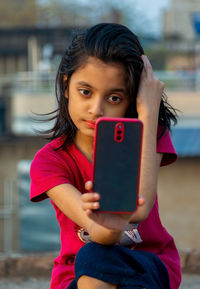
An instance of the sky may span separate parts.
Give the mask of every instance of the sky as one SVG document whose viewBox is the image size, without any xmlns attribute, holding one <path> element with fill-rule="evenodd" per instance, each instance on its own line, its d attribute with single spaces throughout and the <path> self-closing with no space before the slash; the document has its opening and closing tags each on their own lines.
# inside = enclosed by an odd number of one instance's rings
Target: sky
<svg viewBox="0 0 200 289">
<path fill-rule="evenodd" d="M 136 6 L 139 12 L 140 10 L 142 15 L 143 14 L 144 14 L 151 24 L 151 29 L 153 34 L 160 34 L 162 30 L 162 18 L 163 10 L 166 10 L 170 5 L 171 0 L 129 0 L 130 4 L 132 3 L 133 8 L 134 7 Z"/>
<path fill-rule="evenodd" d="M 146 25 L 151 24 L 148 28 L 152 29 L 150 34 L 160 35 L 162 30 L 162 18 L 163 10 L 166 10 L 170 5 L 171 0 L 123 0 L 123 3 L 122 0 L 109 0 L 109 2 L 114 2 L 122 5 L 125 3 L 130 7 L 130 12 L 132 8 L 134 11 L 138 11 L 139 15 L 144 16 L 146 20 L 143 25 L 145 26 Z M 88 1 L 92 4 L 91 0 L 75 0 L 81 3 L 88 3 Z"/>
</svg>

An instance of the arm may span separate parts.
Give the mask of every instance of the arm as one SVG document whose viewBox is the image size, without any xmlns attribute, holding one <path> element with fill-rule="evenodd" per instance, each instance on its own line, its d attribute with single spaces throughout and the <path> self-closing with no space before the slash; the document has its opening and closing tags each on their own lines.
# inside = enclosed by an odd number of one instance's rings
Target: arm
<svg viewBox="0 0 200 289">
<path fill-rule="evenodd" d="M 147 218 L 148 215 L 153 206 L 155 200 L 157 188 L 157 179 L 161 161 L 162 157 L 162 154 L 156 153 L 157 135 L 157 131 L 159 110 L 162 93 L 165 85 L 153 76 L 152 68 L 146 56 L 143 56 L 144 65 L 144 69 L 141 76 L 141 79 L 137 97 L 137 104 L 138 118 L 143 122 L 144 126 L 143 136 L 142 155 L 141 163 L 140 180 L 140 188 L 139 195 L 142 195 L 145 201 L 144 205 L 138 208 L 137 212 L 132 216 L 131 221 L 134 222 L 140 222 Z"/>
<path fill-rule="evenodd" d="M 69 184 L 63 184 L 55 187 L 49 190 L 47 194 L 59 209 L 68 217 L 74 222 L 85 229 L 90 235 L 93 241 L 106 245 L 111 244 L 117 243 L 120 239 L 122 233 L 129 220 L 130 216 L 125 218 L 121 218 L 115 214 L 111 214 L 111 217 L 107 214 L 92 213 L 93 215 L 93 219 L 90 218 L 82 207 L 83 207 L 81 196 L 82 195 L 76 188 Z M 93 209 L 97 208 L 95 204 L 95 199 L 99 201 L 99 195 L 90 193 L 86 195 L 90 195 L 93 196 Z"/>
</svg>

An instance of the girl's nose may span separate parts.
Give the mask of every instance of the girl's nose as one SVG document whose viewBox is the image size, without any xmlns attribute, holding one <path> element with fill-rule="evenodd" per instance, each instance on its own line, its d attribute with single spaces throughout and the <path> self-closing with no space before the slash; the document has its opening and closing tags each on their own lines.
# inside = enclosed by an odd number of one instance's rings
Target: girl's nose
<svg viewBox="0 0 200 289">
<path fill-rule="evenodd" d="M 93 117 L 97 118 L 98 117 L 103 116 L 103 100 L 99 98 L 97 99 L 98 98 L 94 99 L 90 105 L 89 112 L 89 113 L 93 115 Z"/>
</svg>

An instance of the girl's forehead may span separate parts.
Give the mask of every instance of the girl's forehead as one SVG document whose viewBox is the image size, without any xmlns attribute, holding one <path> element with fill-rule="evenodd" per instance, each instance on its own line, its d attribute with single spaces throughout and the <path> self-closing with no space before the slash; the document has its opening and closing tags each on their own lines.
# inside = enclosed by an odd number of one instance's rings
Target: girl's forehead
<svg viewBox="0 0 200 289">
<path fill-rule="evenodd" d="M 99 59 L 90 57 L 87 62 L 74 72 L 71 78 L 71 82 L 69 82 L 73 85 L 87 84 L 90 86 L 99 90 L 109 90 L 120 89 L 124 91 L 126 91 L 126 78 L 124 68 L 121 64 L 116 62 L 112 62 L 106 63 Z"/>
<path fill-rule="evenodd" d="M 106 62 L 96 57 L 89 56 L 86 61 L 84 61 L 78 69 L 79 70 L 81 70 L 89 66 L 97 67 L 99 70 L 104 69 L 110 68 L 114 68 L 118 70 L 119 69 L 122 73 L 122 70 L 125 74 L 125 67 L 121 62 L 113 61 Z"/>
<path fill-rule="evenodd" d="M 73 81 L 77 81 L 80 79 L 86 80 L 87 79 L 91 81 L 100 82 L 101 82 L 107 85 L 112 83 L 120 83 L 121 85 L 125 85 L 125 72 L 124 67 L 120 63 L 114 62 L 110 62 L 106 63 L 99 59 L 90 57 L 87 62 L 76 70 L 72 76 Z"/>
</svg>

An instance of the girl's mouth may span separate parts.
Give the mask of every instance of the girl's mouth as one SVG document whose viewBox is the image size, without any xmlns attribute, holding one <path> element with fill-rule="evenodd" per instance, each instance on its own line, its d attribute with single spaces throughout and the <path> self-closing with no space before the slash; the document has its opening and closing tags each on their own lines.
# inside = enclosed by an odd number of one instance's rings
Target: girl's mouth
<svg viewBox="0 0 200 289">
<path fill-rule="evenodd" d="M 94 130 L 96 123 L 95 121 L 86 120 L 85 122 L 89 128 L 93 128 Z"/>
</svg>

